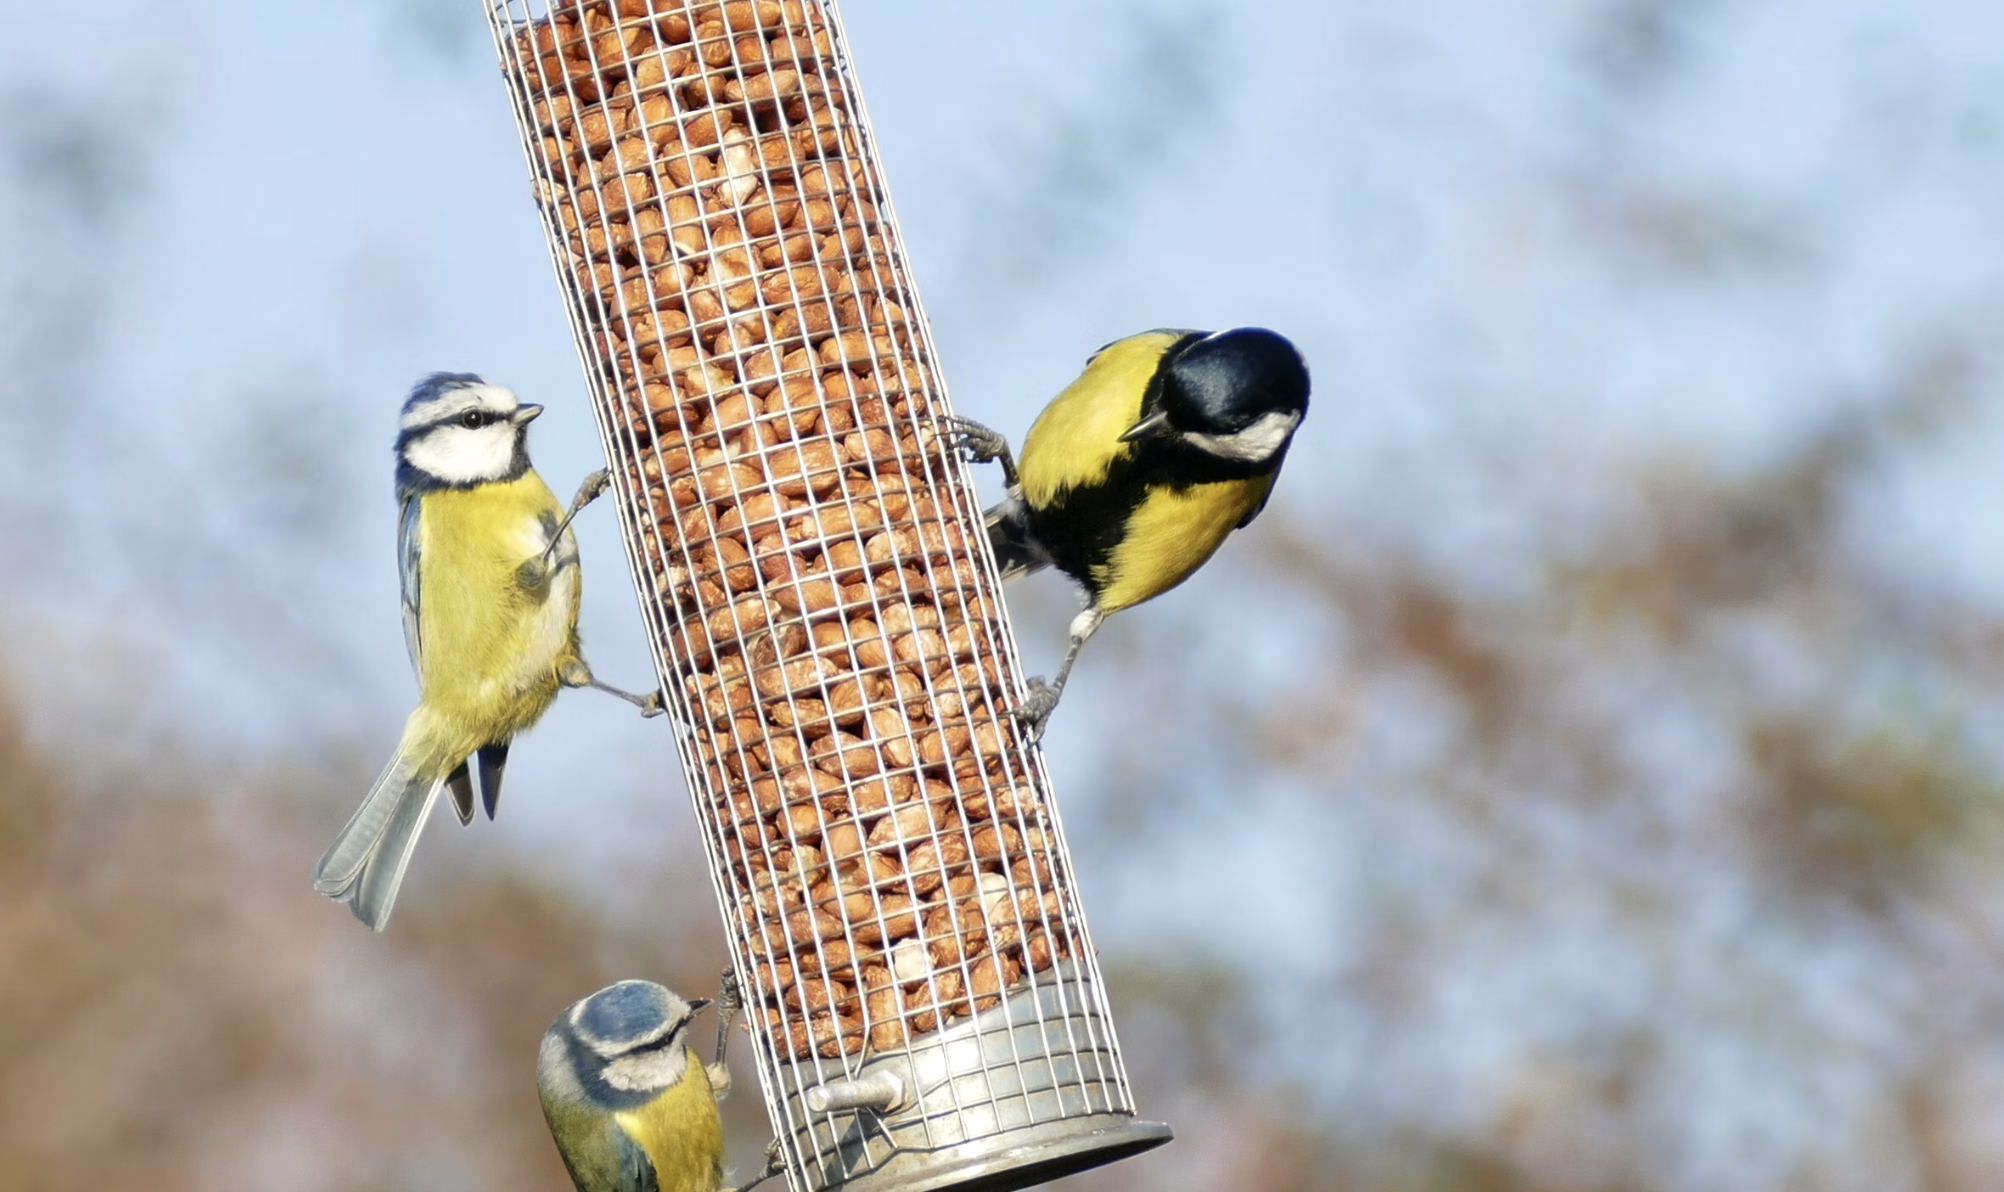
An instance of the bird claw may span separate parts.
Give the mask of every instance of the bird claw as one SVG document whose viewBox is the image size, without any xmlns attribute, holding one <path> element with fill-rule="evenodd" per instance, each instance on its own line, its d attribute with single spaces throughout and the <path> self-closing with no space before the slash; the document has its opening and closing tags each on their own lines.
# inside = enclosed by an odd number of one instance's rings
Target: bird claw
<svg viewBox="0 0 2004 1192">
<path fill-rule="evenodd" d="M 638 706 L 643 719 L 653 718 L 664 714 L 666 710 L 665 703 L 661 691 L 657 690 L 640 699 Z"/>
<path fill-rule="evenodd" d="M 967 418 L 955 415 L 946 415 L 939 420 L 950 429 L 945 437 L 951 449 L 961 453 L 970 463 L 986 463 L 1004 457 L 1009 451 L 1006 437 L 993 429 Z"/>
<path fill-rule="evenodd" d="M 736 976 L 734 968 L 725 968 L 722 973 L 718 994 L 715 1000 L 716 1007 L 720 1015 L 727 1017 L 732 1016 L 742 1010 L 745 1004 L 742 990 Z"/>
<path fill-rule="evenodd" d="M 610 483 L 608 469 L 601 468 L 588 475 L 579 487 L 583 503 L 588 503 L 595 500 L 607 491 Z"/>
<path fill-rule="evenodd" d="M 1034 743 L 1041 739 L 1046 723 L 1059 701 L 1060 690 L 1039 676 L 1028 680 L 1026 698 L 1010 713 L 1023 730 L 1028 740 Z"/>
</svg>

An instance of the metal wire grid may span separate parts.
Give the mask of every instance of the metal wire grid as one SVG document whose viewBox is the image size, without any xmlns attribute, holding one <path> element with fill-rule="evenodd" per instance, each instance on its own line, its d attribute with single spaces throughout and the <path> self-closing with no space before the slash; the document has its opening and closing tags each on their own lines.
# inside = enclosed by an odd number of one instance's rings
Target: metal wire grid
<svg viewBox="0 0 2004 1192">
<path fill-rule="evenodd" d="M 671 706 L 738 972 L 751 994 L 760 1080 L 795 1173 L 817 1188 L 838 1173 L 819 1158 L 869 1123 L 806 1113 L 794 1095 L 1029 989 L 1046 1054 L 1023 1055 L 1019 1032 L 997 1020 L 1015 1071 L 982 1094 L 955 1080 L 929 1090 L 958 1121 L 926 1143 L 958 1142 L 1035 1082 L 1023 1067 L 1063 1056 L 1079 1078 L 1061 1113 L 1132 1113 L 1132 1103 L 1042 760 L 1005 715 L 1021 685 L 967 468 L 939 444 L 936 417 L 948 408 L 833 6 L 816 0 L 605 0 L 532 9 L 524 0 L 490 0 L 489 14 L 616 484 L 626 545 Z"/>
</svg>

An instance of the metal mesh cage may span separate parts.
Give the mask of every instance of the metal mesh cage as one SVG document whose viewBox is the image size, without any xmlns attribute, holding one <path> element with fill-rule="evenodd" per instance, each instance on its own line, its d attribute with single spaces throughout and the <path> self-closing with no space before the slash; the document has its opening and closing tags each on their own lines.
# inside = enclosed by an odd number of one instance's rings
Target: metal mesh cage
<svg viewBox="0 0 2004 1192">
<path fill-rule="evenodd" d="M 1137 1121 L 1042 760 L 1005 714 L 1021 685 L 967 468 L 941 442 L 938 419 L 948 409 L 832 4 L 822 0 L 598 0 L 549 6 L 490 0 L 489 15 L 611 468 L 624 534 L 751 1019 L 759 1076 L 796 1188 L 1016 1187 L 1158 1144 L 1168 1129 Z"/>
</svg>

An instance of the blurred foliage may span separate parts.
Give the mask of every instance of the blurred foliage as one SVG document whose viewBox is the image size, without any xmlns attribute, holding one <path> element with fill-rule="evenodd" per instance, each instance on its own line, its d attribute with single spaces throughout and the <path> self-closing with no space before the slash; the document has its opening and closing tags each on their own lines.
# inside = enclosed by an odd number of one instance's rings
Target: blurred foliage
<svg viewBox="0 0 2004 1192">
<path fill-rule="evenodd" d="M 21 432 L 30 426 L 66 429 L 86 417 L 88 362 L 99 344 L 106 282 L 111 268 L 119 221 L 146 192 L 145 120 L 133 120 L 127 107 L 112 110 L 56 88 L 20 84 L 0 91 L 0 197 L 0 306 L 8 315 L 0 324 L 0 406 L 0 457 L 12 463 L 1 491 L 16 501 L 24 497 L 22 480 L 40 472 L 16 453 L 30 438 Z M 70 402 L 56 401 L 55 394 L 71 394 Z"/>
<path fill-rule="evenodd" d="M 23 735 L 12 698 L 0 703 L 0 947 L 0 1047 L 9 1060 L 0 1079 L 0 1163 L 7 1187 L 45 1189 L 441 1188 L 547 1189 L 568 1186 L 534 1101 L 534 1050 L 546 1025 L 575 997 L 622 977 L 644 974 L 696 995 L 714 990 L 723 949 L 707 894 L 699 856 L 670 845 L 626 883 L 632 898 L 615 917 L 578 902 L 513 858 L 417 879 L 392 933 L 372 937 L 307 888 L 301 868 L 353 791 L 331 785 L 322 767 L 276 765 L 233 772 L 170 762 L 124 773 L 80 763 L 72 741 L 42 747 Z M 740 1093 L 725 1104 L 735 1153 L 756 1157 L 764 1138 L 755 1080 L 742 1062 Z"/>
</svg>

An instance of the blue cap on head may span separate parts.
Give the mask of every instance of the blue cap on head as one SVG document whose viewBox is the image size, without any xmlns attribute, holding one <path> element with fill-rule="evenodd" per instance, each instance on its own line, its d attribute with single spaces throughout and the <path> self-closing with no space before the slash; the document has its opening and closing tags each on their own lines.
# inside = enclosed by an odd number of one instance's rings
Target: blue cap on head
<svg viewBox="0 0 2004 1192">
<path fill-rule="evenodd" d="M 413 387 L 402 409 L 407 413 L 415 407 L 431 401 L 454 389 L 485 384 L 484 378 L 476 373 L 435 372 L 424 377 Z"/>
<path fill-rule="evenodd" d="M 679 1009 L 674 1003 L 680 1000 L 662 986 L 644 981 L 627 979 L 592 995 L 579 1005 L 572 1021 L 581 1038 L 594 1045 L 630 1044 L 658 1037 Z"/>
</svg>

